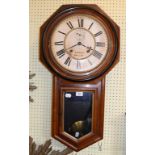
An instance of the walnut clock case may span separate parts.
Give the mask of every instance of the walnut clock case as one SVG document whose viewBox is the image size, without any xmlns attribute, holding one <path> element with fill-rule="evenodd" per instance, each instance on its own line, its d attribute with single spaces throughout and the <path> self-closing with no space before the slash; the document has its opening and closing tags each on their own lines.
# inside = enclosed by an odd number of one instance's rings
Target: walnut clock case
<svg viewBox="0 0 155 155">
<path fill-rule="evenodd" d="M 53 82 L 52 115 L 52 136 L 75 151 L 78 151 L 102 139 L 103 138 L 104 116 L 104 107 L 105 85 L 105 75 L 119 62 L 119 40 L 119 28 L 115 22 L 104 12 L 96 5 L 79 5 L 63 5 L 40 27 L 40 60 L 45 66 L 54 76 Z"/>
</svg>

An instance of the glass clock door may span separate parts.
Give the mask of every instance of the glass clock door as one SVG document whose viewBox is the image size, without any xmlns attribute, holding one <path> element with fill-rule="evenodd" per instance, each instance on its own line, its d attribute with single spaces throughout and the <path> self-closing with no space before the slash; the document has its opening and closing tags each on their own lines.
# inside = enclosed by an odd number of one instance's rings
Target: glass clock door
<svg viewBox="0 0 155 155">
<path fill-rule="evenodd" d="M 78 139 L 79 138 L 91 132 L 92 128 L 92 107 L 93 93 L 91 92 L 84 92 L 80 91 L 82 92 L 64 92 L 64 131 L 76 138 Z"/>
</svg>

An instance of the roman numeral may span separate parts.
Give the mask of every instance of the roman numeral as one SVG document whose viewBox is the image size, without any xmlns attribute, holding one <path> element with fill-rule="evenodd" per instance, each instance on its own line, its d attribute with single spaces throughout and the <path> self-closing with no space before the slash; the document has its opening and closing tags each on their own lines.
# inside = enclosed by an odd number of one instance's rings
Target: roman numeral
<svg viewBox="0 0 155 155">
<path fill-rule="evenodd" d="M 94 56 L 99 59 L 101 58 L 103 54 L 95 50 L 94 49 L 93 56 Z"/>
<path fill-rule="evenodd" d="M 88 58 L 88 62 L 91 66 L 92 64 L 92 63 Z"/>
<path fill-rule="evenodd" d="M 67 34 L 61 31 L 57 31 L 60 33 L 64 35 L 65 35 Z"/>
<path fill-rule="evenodd" d="M 55 45 L 63 45 L 63 41 L 58 41 L 60 42 L 55 42 Z"/>
<path fill-rule="evenodd" d="M 88 29 L 89 31 L 94 23 L 92 22 Z"/>
<path fill-rule="evenodd" d="M 103 47 L 105 46 L 105 43 L 103 42 L 96 42 L 96 46 Z"/>
<path fill-rule="evenodd" d="M 95 34 L 93 35 L 96 37 L 102 34 L 104 32 L 100 31 Z"/>
<path fill-rule="evenodd" d="M 81 65 L 79 61 L 77 59 L 77 69 L 80 69 L 81 67 Z"/>
<path fill-rule="evenodd" d="M 78 19 L 78 25 L 79 27 L 83 27 L 84 23 L 84 20 L 82 19 Z"/>
<path fill-rule="evenodd" d="M 71 21 L 67 22 L 68 27 L 71 29 L 73 29 L 74 28 L 71 22 L 69 22 Z"/>
<path fill-rule="evenodd" d="M 59 58 L 60 58 L 65 55 L 65 50 L 63 49 L 57 52 L 56 53 Z"/>
<path fill-rule="evenodd" d="M 65 60 L 64 64 L 70 66 L 71 60 L 71 58 L 69 57 Z"/>
</svg>

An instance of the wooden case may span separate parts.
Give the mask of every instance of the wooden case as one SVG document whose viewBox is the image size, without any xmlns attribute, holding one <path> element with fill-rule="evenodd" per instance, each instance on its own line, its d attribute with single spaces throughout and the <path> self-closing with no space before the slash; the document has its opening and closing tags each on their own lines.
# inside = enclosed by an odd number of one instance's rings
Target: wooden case
<svg viewBox="0 0 155 155">
<path fill-rule="evenodd" d="M 118 25 L 104 12 L 96 5 L 82 5 L 76 4 L 74 5 L 63 5 L 43 24 L 40 29 L 40 60 L 50 72 L 54 75 L 53 86 L 52 111 L 52 136 L 59 141 L 73 149 L 73 150 L 78 151 L 102 139 L 103 138 L 104 118 L 104 108 L 105 86 L 105 77 L 108 72 L 118 63 L 119 59 L 119 45 L 120 40 L 119 38 L 120 34 Z M 81 73 L 71 72 L 62 68 L 54 59 L 51 54 L 51 49 L 49 43 L 50 37 L 54 28 L 60 20 L 69 15 L 74 13 L 78 13 L 89 14 L 97 17 L 104 26 L 105 29 L 109 35 L 109 45 L 108 53 L 105 59 L 102 64 L 93 70 L 86 72 Z M 85 91 L 92 92 L 93 94 L 92 122 L 92 127 L 90 132 L 84 136 L 78 139 L 72 136 L 64 131 L 64 110 L 63 93 L 66 91 Z"/>
</svg>

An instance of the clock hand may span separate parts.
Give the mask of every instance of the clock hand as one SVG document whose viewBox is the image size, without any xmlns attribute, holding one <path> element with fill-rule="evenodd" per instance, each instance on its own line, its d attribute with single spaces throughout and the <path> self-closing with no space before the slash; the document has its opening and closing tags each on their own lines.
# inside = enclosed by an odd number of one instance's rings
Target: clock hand
<svg viewBox="0 0 155 155">
<path fill-rule="evenodd" d="M 80 43 L 79 41 L 78 43 L 66 49 L 65 50 L 65 51 L 70 49 L 78 45 L 82 45 L 81 41 Z"/>
<path fill-rule="evenodd" d="M 94 50 L 90 47 L 88 47 L 83 44 L 80 42 L 78 42 L 78 43 L 66 49 L 65 50 L 65 51 L 70 49 L 78 45 L 81 45 L 87 48 L 88 49 L 87 52 L 91 51 L 89 50 Z"/>
<path fill-rule="evenodd" d="M 88 50 L 87 51 L 88 54 L 91 50 L 93 50 L 90 46 Z"/>
<path fill-rule="evenodd" d="M 85 46 L 85 45 L 81 43 L 81 45 L 87 48 L 87 46 Z"/>
<path fill-rule="evenodd" d="M 66 49 L 65 50 L 65 51 L 74 47 L 80 44 L 78 44 L 78 43 Z"/>
<path fill-rule="evenodd" d="M 92 50 L 94 50 L 90 47 L 86 46 L 80 42 L 78 44 L 83 46 L 87 48 L 89 51 Z"/>
</svg>

